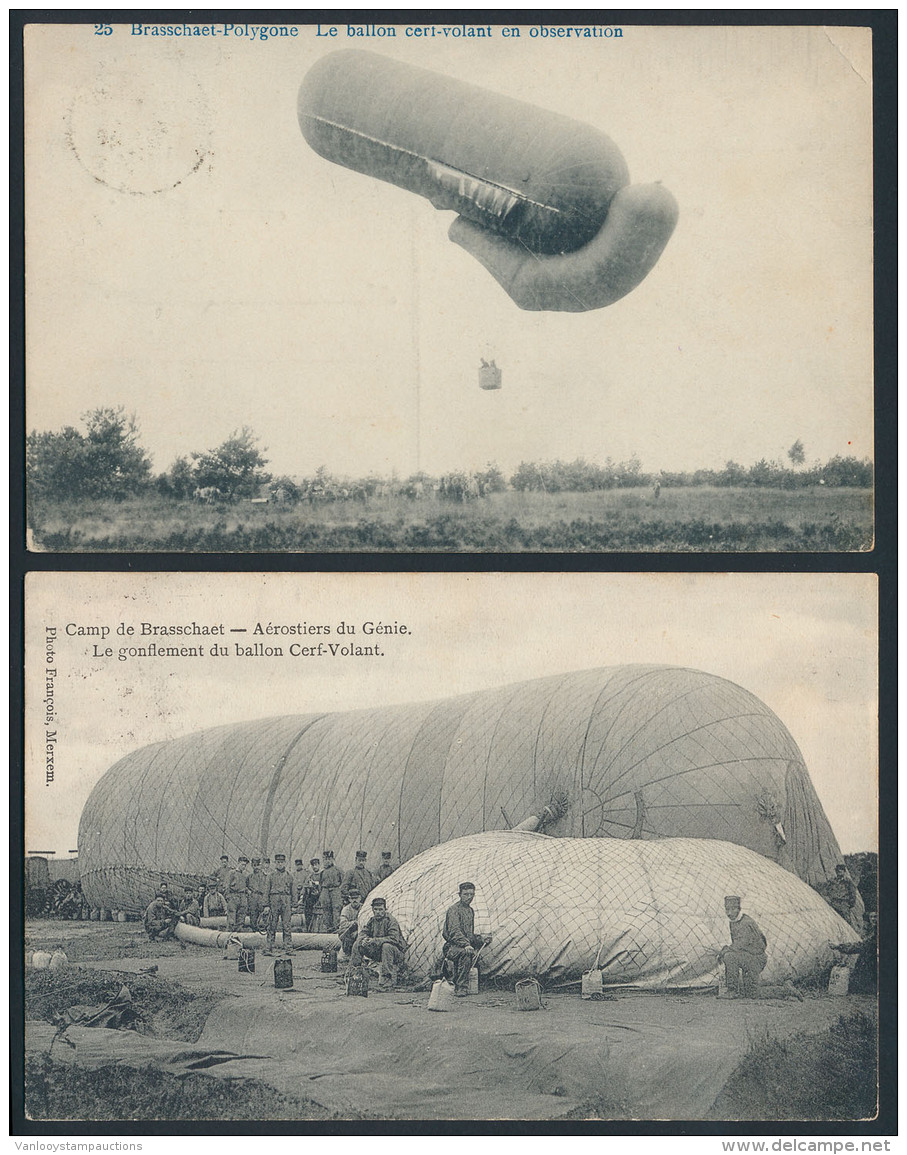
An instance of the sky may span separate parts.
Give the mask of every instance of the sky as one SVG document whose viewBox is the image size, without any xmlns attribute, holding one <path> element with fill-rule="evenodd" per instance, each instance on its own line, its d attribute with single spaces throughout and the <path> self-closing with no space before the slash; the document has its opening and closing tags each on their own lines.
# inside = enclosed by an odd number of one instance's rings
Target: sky
<svg viewBox="0 0 907 1155">
<path fill-rule="evenodd" d="M 123 405 L 136 419 L 157 472 L 179 456 L 214 448 L 243 425 L 255 431 L 275 474 L 310 475 L 321 465 L 343 476 L 480 468 L 493 461 L 509 474 L 522 460 L 639 458 L 645 470 L 710 468 L 780 458 L 800 438 L 809 462 L 840 455 L 872 456 L 871 85 L 868 29 L 625 27 L 621 39 L 506 38 L 497 27 L 486 40 L 390 38 L 319 37 L 315 26 L 299 26 L 296 38 L 151 38 L 119 24 L 105 37 L 87 25 L 31 25 L 26 33 L 27 428 L 60 429 L 96 407 Z M 381 53 L 565 114 L 607 132 L 622 150 L 634 182 L 663 181 L 681 206 L 677 230 L 648 279 L 616 305 L 582 314 L 522 313 L 478 263 L 446 238 L 453 216 L 413 194 L 321 159 L 303 141 L 296 119 L 296 91 L 307 70 L 325 53 L 352 46 Z M 504 373 L 500 392 L 477 388 L 481 356 L 494 357 Z"/>
<path fill-rule="evenodd" d="M 26 585 L 26 850 L 65 853 L 76 848 L 79 814 L 93 786 L 118 759 L 142 746 L 222 724 L 275 716 L 425 701 L 559 673 L 629 663 L 679 665 L 719 675 L 751 691 L 774 711 L 793 735 L 844 853 L 877 849 L 877 583 L 873 575 L 810 574 L 75 574 L 32 573 Z M 341 620 L 358 628 L 343 640 L 382 645 L 384 657 L 289 657 L 286 637 L 283 657 L 235 657 L 235 643 L 252 644 L 255 623 L 337 625 Z M 223 624 L 229 657 L 119 659 L 120 647 L 149 646 L 140 624 L 192 623 Z M 53 669 L 54 723 L 45 725 L 44 704 L 47 668 Z M 46 730 L 54 730 L 54 781 L 45 782 Z M 406 627 L 408 633 L 362 634 L 366 621 Z M 53 666 L 46 662 L 46 640 L 52 638 Z M 261 643 L 281 644 L 281 639 L 263 633 Z M 181 638 L 157 638 L 161 645 L 181 642 Z M 120 623 L 137 633 L 117 634 Z"/>
</svg>

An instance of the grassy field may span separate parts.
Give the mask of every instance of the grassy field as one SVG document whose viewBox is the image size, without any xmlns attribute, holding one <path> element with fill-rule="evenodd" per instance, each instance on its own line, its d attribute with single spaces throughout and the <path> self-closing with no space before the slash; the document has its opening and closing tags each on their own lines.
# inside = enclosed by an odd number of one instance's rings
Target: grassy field
<svg viewBox="0 0 907 1155">
<path fill-rule="evenodd" d="M 857 1011 L 841 1018 L 829 1029 L 816 1035 L 782 1040 L 769 1033 L 754 1042 L 749 1051 L 722 1091 L 708 1117 L 717 1120 L 787 1119 L 798 1120 L 857 1120 L 874 1118 L 878 1104 L 878 1025 L 875 1018 Z"/>
<path fill-rule="evenodd" d="M 773 489 L 765 487 L 725 488 L 721 487 L 664 488 L 657 499 L 649 488 L 608 490 L 584 493 L 501 492 L 461 505 L 438 499 L 376 498 L 368 502 L 340 501 L 319 506 L 245 503 L 210 505 L 153 497 L 98 503 L 88 510 L 82 503 L 31 506 L 32 549 L 68 552 L 605 552 L 848 552 L 873 548 L 872 490 L 839 488 Z"/>
</svg>

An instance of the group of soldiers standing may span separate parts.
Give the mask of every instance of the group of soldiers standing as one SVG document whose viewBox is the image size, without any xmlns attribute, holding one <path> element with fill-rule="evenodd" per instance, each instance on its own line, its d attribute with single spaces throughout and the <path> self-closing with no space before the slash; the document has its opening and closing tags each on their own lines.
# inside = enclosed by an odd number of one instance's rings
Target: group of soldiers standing
<svg viewBox="0 0 907 1155">
<path fill-rule="evenodd" d="M 264 930 L 267 935 L 267 951 L 273 951 L 277 930 L 281 929 L 284 946 L 291 946 L 291 919 L 295 913 L 300 916 L 305 931 L 330 933 L 339 931 L 342 910 L 354 894 L 363 901 L 372 889 L 393 872 L 391 851 L 382 851 L 380 866 L 373 873 L 367 866 L 367 851 L 356 851 L 355 867 L 344 872 L 337 867 L 332 850 L 324 850 L 323 859 L 312 858 L 307 869 L 302 859 L 296 859 L 292 873 L 287 868 L 286 854 L 276 853 L 273 861 L 267 856 L 249 858 L 241 854 L 233 866 L 225 853 L 205 884 L 181 904 L 176 904 L 165 884 L 158 888 L 153 911 L 146 912 L 146 926 L 173 917 L 197 925 L 202 918 L 224 915 L 230 931 L 243 930 L 247 920 L 252 930 Z"/>
</svg>

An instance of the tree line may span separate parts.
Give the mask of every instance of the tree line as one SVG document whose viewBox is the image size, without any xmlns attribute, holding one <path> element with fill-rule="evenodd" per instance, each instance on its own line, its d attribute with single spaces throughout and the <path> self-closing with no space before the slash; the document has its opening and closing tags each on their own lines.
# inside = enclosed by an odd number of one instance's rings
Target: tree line
<svg viewBox="0 0 907 1155">
<path fill-rule="evenodd" d="M 581 457 L 573 461 L 522 462 L 509 478 L 492 462 L 483 470 L 455 471 L 435 477 L 422 471 L 403 479 L 370 475 L 354 480 L 333 475 L 323 465 L 308 477 L 273 476 L 256 434 L 245 425 L 213 449 L 178 457 L 166 472 L 154 475 L 150 456 L 141 445 L 137 419 L 122 408 L 99 408 L 81 415 L 83 430 L 68 426 L 57 432 L 31 432 L 26 440 L 26 474 L 30 499 L 121 500 L 132 496 L 158 494 L 172 499 L 232 502 L 257 498 L 292 503 L 399 497 L 417 499 L 433 495 L 459 503 L 507 490 L 555 493 L 637 488 L 664 489 L 701 486 L 799 489 L 813 486 L 871 488 L 874 468 L 869 460 L 838 456 L 806 467 L 805 447 L 798 438 L 787 452 L 790 465 L 763 459 L 748 467 L 729 460 L 723 469 L 646 472 L 635 455 L 626 461 L 590 462 Z"/>
</svg>

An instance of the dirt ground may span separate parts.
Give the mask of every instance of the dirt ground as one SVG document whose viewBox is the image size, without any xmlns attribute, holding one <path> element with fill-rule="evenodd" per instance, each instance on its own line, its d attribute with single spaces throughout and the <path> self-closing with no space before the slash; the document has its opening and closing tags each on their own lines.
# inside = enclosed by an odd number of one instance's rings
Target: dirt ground
<svg viewBox="0 0 907 1155">
<path fill-rule="evenodd" d="M 140 924 L 37 922 L 27 930 L 26 949 L 64 949 L 71 965 L 60 973 L 28 972 L 26 1002 L 27 1106 L 34 1118 L 134 1119 L 210 1117 L 228 1118 L 472 1120 L 617 1119 L 715 1119 L 728 1080 L 754 1046 L 767 1040 L 807 1040 L 829 1030 L 846 1013 L 876 1014 L 874 1000 L 864 997 L 832 998 L 818 992 L 796 1000 L 725 1001 L 708 994 L 618 994 L 613 1001 L 591 1002 L 573 993 L 544 994 L 541 1011 L 520 1011 L 514 992 L 489 990 L 456 1003 L 450 1013 L 429 1013 L 427 991 L 403 990 L 361 998 L 346 997 L 342 976 L 321 973 L 321 952 L 295 952 L 293 989 L 275 988 L 270 958 L 256 955 L 256 974 L 243 974 L 215 948 L 149 943 Z M 76 1023 L 62 1030 L 59 1016 L 67 1007 L 108 1002 L 125 983 L 139 1013 L 138 1030 L 115 1030 Z M 725 1118 L 740 1117 L 730 1103 Z"/>
</svg>

